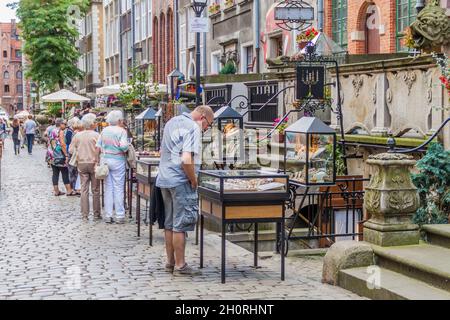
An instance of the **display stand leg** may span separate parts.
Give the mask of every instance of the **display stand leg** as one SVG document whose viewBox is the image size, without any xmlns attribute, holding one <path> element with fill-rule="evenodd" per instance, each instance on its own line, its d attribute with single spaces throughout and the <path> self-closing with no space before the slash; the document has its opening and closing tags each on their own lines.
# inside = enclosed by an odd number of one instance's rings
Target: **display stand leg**
<svg viewBox="0 0 450 320">
<path fill-rule="evenodd" d="M 101 196 L 102 208 L 104 208 L 104 180 L 101 180 Z"/>
<path fill-rule="evenodd" d="M 282 219 L 281 226 L 281 249 L 281 280 L 284 281 L 285 279 L 285 253 L 284 255 L 285 249 L 285 234 L 284 230 L 285 226 L 285 221 L 286 220 Z"/>
<path fill-rule="evenodd" d="M 204 216 L 202 215 L 200 215 L 200 268 L 203 268 L 204 261 L 203 257 L 204 253 L 204 241 L 203 243 L 204 239 Z"/>
<path fill-rule="evenodd" d="M 123 196 L 124 206 L 125 210 L 128 210 L 128 199 L 127 194 L 128 176 L 128 169 L 126 169 L 126 171 L 124 183 L 124 191 L 125 191 Z"/>
<path fill-rule="evenodd" d="M 275 251 L 278 255 L 280 252 L 280 246 L 278 245 L 280 242 L 281 227 L 281 223 L 276 223 L 276 240 Z"/>
<path fill-rule="evenodd" d="M 258 265 L 258 223 L 255 223 L 254 225 L 255 229 L 254 234 L 254 267 L 256 268 Z"/>
<path fill-rule="evenodd" d="M 141 198 L 138 194 L 137 198 L 136 211 L 137 226 L 137 236 L 140 237 L 140 218 L 141 210 L 140 203 Z"/>
<path fill-rule="evenodd" d="M 133 193 L 132 195 L 133 189 L 133 183 L 132 179 L 133 175 L 133 171 L 131 168 L 129 171 L 128 188 L 128 197 L 129 215 L 130 220 L 132 217 L 132 201 Z"/>
<path fill-rule="evenodd" d="M 149 218 L 148 222 L 149 226 L 149 243 L 151 247 L 153 244 L 153 215 L 151 211 L 149 209 Z"/>
<path fill-rule="evenodd" d="M 195 238 L 196 236 L 195 241 L 195 245 L 198 245 L 199 243 L 199 221 L 197 221 L 195 232 L 196 233 Z"/>
<path fill-rule="evenodd" d="M 225 250 L 226 244 L 226 222 L 222 222 L 222 237 L 221 242 L 222 240 L 221 247 L 221 281 L 223 285 L 225 282 L 225 278 L 226 258 L 226 254 Z"/>
</svg>

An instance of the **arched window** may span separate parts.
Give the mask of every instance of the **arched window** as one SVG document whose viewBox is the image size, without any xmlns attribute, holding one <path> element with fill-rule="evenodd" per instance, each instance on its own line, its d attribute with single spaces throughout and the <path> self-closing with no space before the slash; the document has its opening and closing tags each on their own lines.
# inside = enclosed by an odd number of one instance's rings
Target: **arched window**
<svg viewBox="0 0 450 320">
<path fill-rule="evenodd" d="M 159 63 L 158 69 L 159 67 L 159 80 L 158 78 L 159 83 L 164 84 L 166 83 L 165 79 L 166 77 L 165 73 L 165 69 L 166 65 L 165 66 L 166 52 L 166 46 L 164 45 L 167 41 L 166 36 L 166 31 L 165 27 L 166 27 L 165 23 L 166 21 L 164 13 L 161 13 L 160 18 L 160 29 L 159 39 L 160 43 L 159 58 L 158 64 Z"/>
<path fill-rule="evenodd" d="M 3 74 L 3 78 L 5 79 L 9 79 L 9 72 L 7 71 L 6 70 Z"/>
<path fill-rule="evenodd" d="M 167 55 L 166 62 L 166 74 L 169 74 L 174 68 L 174 42 L 173 21 L 173 13 L 171 8 L 169 8 L 167 15 L 167 38 L 169 40 L 165 43 L 167 43 L 166 54 Z"/>
<path fill-rule="evenodd" d="M 22 79 L 22 70 L 21 72 L 20 70 L 16 72 L 16 78 L 18 79 Z"/>
<path fill-rule="evenodd" d="M 153 21 L 153 36 L 152 34 L 153 42 L 153 63 L 156 68 L 154 68 L 153 73 L 154 71 L 153 78 L 154 82 L 159 82 L 159 69 L 158 71 L 159 63 L 159 30 L 158 19 L 156 16 Z"/>
</svg>

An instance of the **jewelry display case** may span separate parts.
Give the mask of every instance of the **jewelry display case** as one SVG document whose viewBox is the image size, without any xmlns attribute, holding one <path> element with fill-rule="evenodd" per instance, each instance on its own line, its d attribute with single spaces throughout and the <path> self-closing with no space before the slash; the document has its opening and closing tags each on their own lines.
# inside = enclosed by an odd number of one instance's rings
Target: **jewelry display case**
<svg viewBox="0 0 450 320">
<path fill-rule="evenodd" d="M 284 161 L 285 171 L 289 176 L 289 178 L 292 182 L 307 186 L 324 185 L 334 185 L 336 177 L 335 161 L 336 139 L 336 132 L 319 119 L 314 117 L 303 117 L 285 130 L 286 139 L 285 140 L 285 157 Z"/>
<path fill-rule="evenodd" d="M 281 247 L 281 252 L 284 252 L 284 231 L 285 203 L 289 198 L 288 175 L 280 173 L 260 170 L 201 170 L 199 174 L 199 185 L 198 189 L 200 213 L 200 267 L 203 267 L 203 239 L 204 219 L 212 219 L 222 226 L 221 239 L 222 243 L 221 250 L 221 281 L 225 284 L 225 251 L 226 229 L 228 224 L 239 223 L 251 223 L 255 225 L 254 234 L 254 266 L 257 267 L 258 255 L 258 223 L 277 223 L 277 241 Z M 281 254 L 281 279 L 284 280 L 284 255 Z"/>
</svg>

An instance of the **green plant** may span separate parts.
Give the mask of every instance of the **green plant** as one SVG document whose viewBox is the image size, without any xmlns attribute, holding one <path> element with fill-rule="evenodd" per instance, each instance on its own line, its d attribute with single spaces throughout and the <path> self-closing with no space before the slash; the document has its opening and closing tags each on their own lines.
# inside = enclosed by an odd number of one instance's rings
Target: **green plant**
<svg viewBox="0 0 450 320">
<path fill-rule="evenodd" d="M 421 205 L 413 217 L 413 221 L 419 225 L 426 224 L 439 224 L 448 223 L 450 208 L 450 151 L 444 149 L 442 145 L 438 143 L 432 143 L 428 149 L 424 157 L 418 161 L 416 165 L 420 172 L 416 174 L 412 174 L 412 181 L 418 189 L 421 201 Z"/>
<path fill-rule="evenodd" d="M 335 162 L 336 174 L 337 176 L 341 176 L 345 175 L 345 165 L 342 151 L 342 147 L 341 145 L 337 145 L 336 149 L 335 158 Z M 327 154 L 332 154 L 332 150 L 333 146 L 332 144 L 328 144 L 327 146 L 326 144 L 326 150 Z"/>
<path fill-rule="evenodd" d="M 236 72 L 236 68 L 235 64 L 231 61 L 228 61 L 220 71 L 219 73 L 224 75 L 229 74 L 235 74 Z"/>
<path fill-rule="evenodd" d="M 49 103 L 47 109 L 47 114 L 54 117 L 61 117 L 62 113 L 62 104 L 60 103 Z"/>
<path fill-rule="evenodd" d="M 150 92 L 151 88 L 148 87 L 148 80 L 152 78 L 153 72 L 153 68 L 151 64 L 145 71 L 138 66 L 136 66 L 131 69 L 131 76 L 126 85 L 122 86 L 120 92 L 117 96 L 119 103 L 125 106 L 126 109 L 131 111 L 136 109 L 140 110 L 142 109 L 142 105 L 148 103 L 150 100 Z M 157 85 L 155 85 L 155 92 L 158 91 Z"/>
</svg>

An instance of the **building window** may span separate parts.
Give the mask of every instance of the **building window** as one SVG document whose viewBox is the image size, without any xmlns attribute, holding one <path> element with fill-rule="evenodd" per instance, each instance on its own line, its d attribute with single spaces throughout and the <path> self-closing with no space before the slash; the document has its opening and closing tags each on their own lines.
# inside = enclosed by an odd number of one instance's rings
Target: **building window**
<svg viewBox="0 0 450 320">
<path fill-rule="evenodd" d="M 343 48 L 347 48 L 347 0 L 332 0 L 332 36 L 333 40 Z"/>
<path fill-rule="evenodd" d="M 21 50 L 16 50 L 15 53 L 16 58 L 21 58 L 22 57 L 22 53 Z"/>
<path fill-rule="evenodd" d="M 10 92 L 10 88 L 9 85 L 5 85 L 4 87 L 4 91 L 5 93 L 9 93 Z"/>
<path fill-rule="evenodd" d="M 16 78 L 18 79 L 22 79 L 22 70 L 21 72 L 20 70 L 16 72 Z"/>
<path fill-rule="evenodd" d="M 396 43 L 397 51 L 409 51 L 404 45 L 402 40 L 404 35 L 404 30 L 415 20 L 417 13 L 415 8 L 416 2 L 415 0 L 397 0 L 396 11 Z"/>
<path fill-rule="evenodd" d="M 252 73 L 254 68 L 254 52 L 252 44 L 251 46 L 245 46 L 243 49 L 242 54 L 243 60 L 242 69 L 242 73 Z"/>
<path fill-rule="evenodd" d="M 211 74 L 219 74 L 219 73 L 221 69 L 221 64 L 220 60 L 221 56 L 221 52 L 220 51 L 216 51 L 211 54 Z"/>
<path fill-rule="evenodd" d="M 275 58 L 283 55 L 284 50 L 283 49 L 283 39 L 282 35 L 274 37 L 273 37 L 270 39 L 271 43 L 271 52 L 270 56 L 273 58 Z"/>
<path fill-rule="evenodd" d="M 7 50 L 3 50 L 3 58 L 7 58 L 8 57 L 7 52 Z"/>
<path fill-rule="evenodd" d="M 22 85 L 17 85 L 16 88 L 16 92 L 18 93 L 22 93 L 23 92 L 23 88 Z"/>
<path fill-rule="evenodd" d="M 9 72 L 7 71 L 6 70 L 3 74 L 3 78 L 5 79 L 9 79 Z"/>
</svg>

